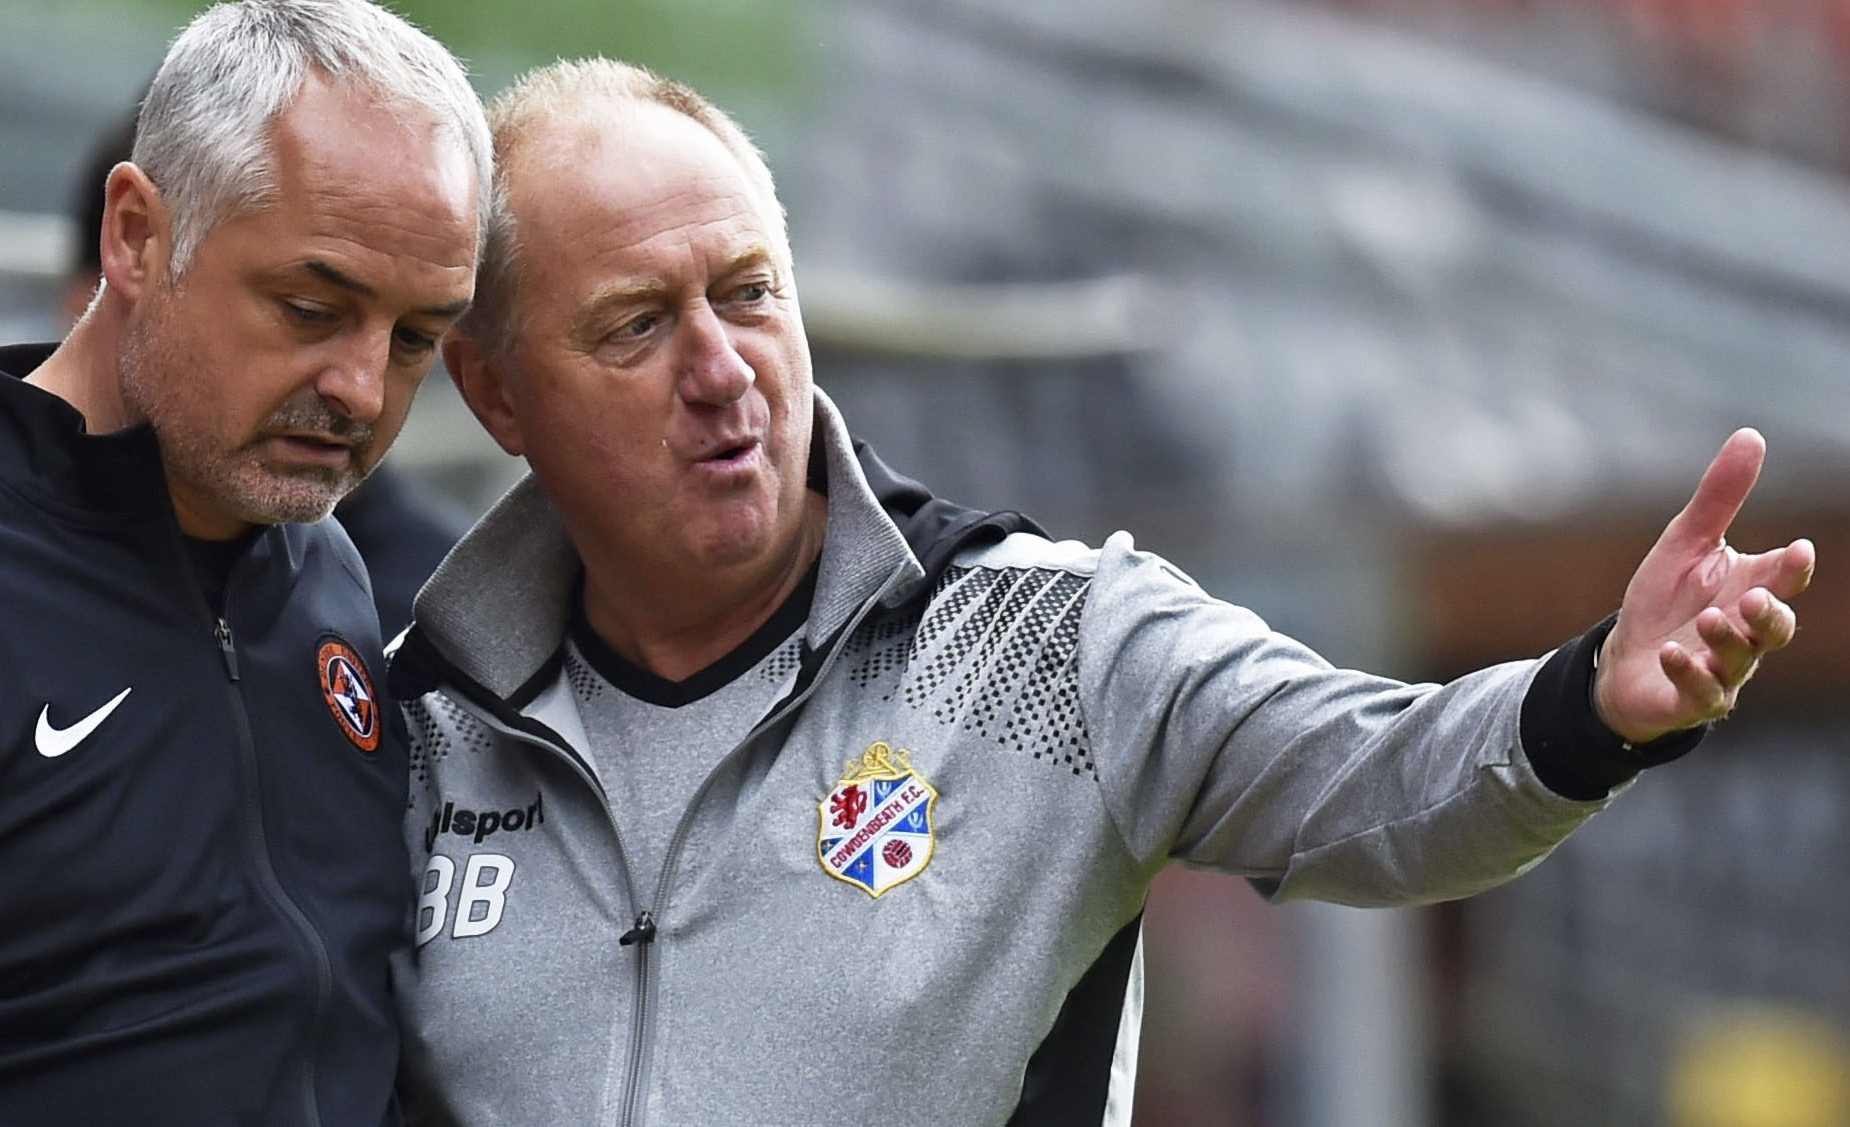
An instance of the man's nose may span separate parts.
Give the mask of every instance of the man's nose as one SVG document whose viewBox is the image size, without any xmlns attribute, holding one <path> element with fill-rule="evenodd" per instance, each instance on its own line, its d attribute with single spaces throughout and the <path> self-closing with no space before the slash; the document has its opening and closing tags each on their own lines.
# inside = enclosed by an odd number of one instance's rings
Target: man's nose
<svg viewBox="0 0 1850 1127">
<path fill-rule="evenodd" d="M 728 404 L 744 396 L 755 381 L 756 373 L 735 346 L 729 326 L 708 306 L 704 305 L 683 317 L 682 360 L 678 383 L 679 396 L 686 402 L 716 405 Z"/>
<path fill-rule="evenodd" d="M 317 374 L 314 388 L 322 400 L 347 419 L 369 425 L 376 422 L 383 410 L 385 373 L 390 360 L 389 333 L 383 342 L 358 337 L 341 348 Z"/>
</svg>

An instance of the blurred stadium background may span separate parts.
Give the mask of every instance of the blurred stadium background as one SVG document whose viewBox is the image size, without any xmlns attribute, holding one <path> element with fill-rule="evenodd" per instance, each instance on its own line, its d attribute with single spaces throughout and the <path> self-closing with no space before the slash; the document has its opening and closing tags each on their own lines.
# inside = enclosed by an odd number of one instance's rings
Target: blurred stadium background
<svg viewBox="0 0 1850 1127">
<path fill-rule="evenodd" d="M 1473 902 L 1402 912 L 1266 906 L 1242 883 L 1177 869 L 1161 880 L 1148 914 L 1148 995 L 1137 1124 L 1248 1127 L 1843 1127 L 1850 1122 L 1850 601 L 1835 574 L 1850 544 L 1850 0 L 531 0 L 522 4 L 424 1 L 397 4 L 471 60 L 485 94 L 536 61 L 597 51 L 635 58 L 699 85 L 738 113 L 768 149 L 790 207 L 819 380 L 888 460 L 956 499 L 1028 510 L 1059 535 L 1095 539 L 1118 526 L 1336 660 L 1424 680 L 1547 649 L 1616 607 L 1628 571 L 1731 428 L 1761 427 L 1773 460 L 1735 540 L 1751 549 L 1810 534 L 1826 567 L 1801 606 L 1802 634 L 1695 759 L 1655 774 L 1532 874 Z M 69 201 L 89 146 L 137 97 L 173 30 L 201 5 L 175 0 L 0 0 L 0 340 L 43 339 L 62 331 L 55 293 L 77 236 Z M 426 386 L 393 463 L 476 511 L 515 477 L 438 374 Z"/>
</svg>

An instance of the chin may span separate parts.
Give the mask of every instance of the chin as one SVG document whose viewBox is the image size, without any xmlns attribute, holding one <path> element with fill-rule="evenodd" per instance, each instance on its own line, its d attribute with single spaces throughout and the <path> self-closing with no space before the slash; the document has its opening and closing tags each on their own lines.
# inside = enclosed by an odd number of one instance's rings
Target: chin
<svg viewBox="0 0 1850 1127">
<path fill-rule="evenodd" d="M 311 524 L 327 518 L 333 512 L 337 498 L 293 498 L 286 501 L 265 500 L 249 504 L 239 516 L 249 524 L 272 525 L 291 523 Z"/>
<path fill-rule="evenodd" d="M 241 520 L 255 524 L 313 523 L 329 517 L 336 504 L 359 482 L 344 474 L 336 481 L 319 476 L 264 475 L 260 480 L 242 482 L 231 499 Z"/>
<path fill-rule="evenodd" d="M 692 558 L 705 568 L 713 570 L 723 570 L 750 564 L 763 558 L 767 553 L 767 545 L 760 541 L 729 540 L 716 543 L 707 543 L 697 546 L 692 554 Z"/>
<path fill-rule="evenodd" d="M 690 558 L 709 568 L 723 569 L 745 565 L 761 560 L 775 549 L 775 538 L 768 523 L 753 522 L 748 525 L 742 522 L 725 528 L 708 529 L 704 535 L 697 534 L 694 543 L 690 545 Z"/>
</svg>

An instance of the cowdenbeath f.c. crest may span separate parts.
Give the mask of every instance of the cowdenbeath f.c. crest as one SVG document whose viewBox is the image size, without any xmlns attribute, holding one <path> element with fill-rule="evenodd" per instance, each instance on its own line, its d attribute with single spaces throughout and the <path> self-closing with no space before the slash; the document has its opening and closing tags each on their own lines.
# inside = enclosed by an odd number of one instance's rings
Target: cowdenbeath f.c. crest
<svg viewBox="0 0 1850 1127">
<path fill-rule="evenodd" d="M 938 792 L 910 766 L 905 751 L 877 741 L 860 757 L 848 760 L 844 776 L 824 797 L 819 806 L 818 858 L 826 874 L 854 885 L 876 898 L 920 873 L 930 861 L 934 847 L 932 809 Z"/>
</svg>

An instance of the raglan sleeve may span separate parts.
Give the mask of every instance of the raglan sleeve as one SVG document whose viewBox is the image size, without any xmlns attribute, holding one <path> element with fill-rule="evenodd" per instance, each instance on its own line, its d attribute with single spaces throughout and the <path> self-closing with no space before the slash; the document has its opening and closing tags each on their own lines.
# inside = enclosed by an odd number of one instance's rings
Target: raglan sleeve
<svg viewBox="0 0 1850 1127">
<path fill-rule="evenodd" d="M 1539 778 L 1522 747 L 1522 708 L 1542 660 L 1495 665 L 1445 685 L 1411 684 L 1333 666 L 1312 650 L 1272 630 L 1253 612 L 1211 597 L 1169 563 L 1135 549 L 1128 534 L 1118 533 L 1100 550 L 1077 646 L 1078 691 L 1106 808 L 1131 853 L 1148 865 L 1172 858 L 1241 875 L 1274 900 L 1318 899 L 1353 905 L 1415 904 L 1470 895 L 1524 872 L 1625 788 L 1586 801 L 1560 796 Z"/>
</svg>

